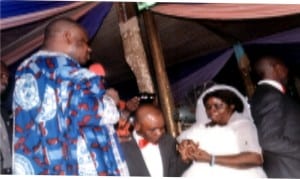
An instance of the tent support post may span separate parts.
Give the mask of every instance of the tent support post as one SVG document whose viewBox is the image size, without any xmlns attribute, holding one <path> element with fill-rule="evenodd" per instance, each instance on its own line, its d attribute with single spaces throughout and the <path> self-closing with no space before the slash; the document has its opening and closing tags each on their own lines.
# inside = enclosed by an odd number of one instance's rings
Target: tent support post
<svg viewBox="0 0 300 179">
<path fill-rule="evenodd" d="M 253 84 L 252 80 L 250 76 L 250 72 L 251 68 L 250 67 L 250 63 L 249 59 L 242 46 L 240 43 L 235 43 L 233 47 L 234 49 L 235 55 L 238 62 L 238 66 L 242 76 L 246 91 L 248 98 L 251 98 L 254 92 L 255 88 Z"/>
<path fill-rule="evenodd" d="M 136 12 L 135 3 L 131 3 L 119 2 L 117 8 L 118 8 L 119 26 L 122 39 L 125 58 L 127 63 L 130 67 L 134 74 L 136 78 L 138 87 L 140 92 L 155 93 L 153 84 L 149 69 L 146 55 L 141 37 L 140 30 L 137 17 L 136 16 Z"/>
<path fill-rule="evenodd" d="M 165 64 L 159 37 L 153 15 L 152 14 L 148 9 L 143 12 L 143 16 L 145 25 L 145 29 L 146 29 L 152 55 L 155 72 L 158 85 L 159 98 L 165 117 L 167 129 L 170 134 L 174 137 L 178 134 L 176 126 L 174 119 L 176 115 L 175 110 L 174 100 L 170 89 L 171 89 L 165 68 Z"/>
</svg>

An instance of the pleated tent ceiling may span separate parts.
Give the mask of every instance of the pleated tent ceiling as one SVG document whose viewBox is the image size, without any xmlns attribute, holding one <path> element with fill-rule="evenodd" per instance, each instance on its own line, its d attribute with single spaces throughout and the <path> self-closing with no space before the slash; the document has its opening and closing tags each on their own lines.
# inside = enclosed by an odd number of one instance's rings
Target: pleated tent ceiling
<svg viewBox="0 0 300 179">
<path fill-rule="evenodd" d="M 300 5 L 296 5 L 248 4 L 242 4 L 176 3 L 157 3 L 149 9 L 153 12 L 161 42 L 165 61 L 175 98 L 180 100 L 192 85 L 187 82 L 193 75 L 197 75 L 193 84 L 200 84 L 215 77 L 224 66 L 232 55 L 232 45 L 237 42 L 257 44 L 261 42 L 268 45 L 271 40 L 263 42 L 263 38 L 272 35 L 278 39 L 280 34 L 287 34 L 283 32 L 295 32 L 299 34 L 297 30 L 300 26 Z M 112 86 L 117 86 L 122 96 L 129 96 L 135 93 L 134 88 L 128 88 L 135 85 L 135 78 L 125 61 L 118 23 L 118 12 L 114 3 L 109 2 L 63 1 L 2 1 L 0 26 L 1 30 L 1 59 L 12 67 L 39 48 L 43 38 L 42 33 L 45 26 L 51 19 L 63 16 L 67 16 L 77 20 L 87 28 L 91 39 L 92 55 L 92 60 L 101 62 L 108 72 L 107 79 Z M 142 16 L 140 13 L 138 17 L 142 36 L 149 62 L 151 65 L 151 56 Z M 293 37 L 294 42 L 286 42 L 282 39 L 275 42 L 279 44 L 299 44 L 300 37 Z M 287 37 L 292 35 L 284 35 Z"/>
<path fill-rule="evenodd" d="M 77 21 L 86 28 L 90 39 L 94 36 L 107 14 L 111 10 L 112 3 L 102 2 L 67 2 L 59 1 L 61 2 L 43 1 L 3 1 L 1 4 L 1 17 L 0 26 L 2 39 L 1 40 L 1 60 L 5 61 L 8 65 L 12 64 L 23 58 L 41 46 L 43 38 L 43 31 L 48 22 L 55 18 L 64 17 L 68 17 Z"/>
</svg>

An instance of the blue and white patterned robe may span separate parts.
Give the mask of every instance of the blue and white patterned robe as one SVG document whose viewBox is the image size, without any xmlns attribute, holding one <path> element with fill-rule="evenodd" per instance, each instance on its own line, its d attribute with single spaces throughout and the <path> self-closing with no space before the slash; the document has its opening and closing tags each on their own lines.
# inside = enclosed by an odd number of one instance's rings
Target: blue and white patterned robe
<svg viewBox="0 0 300 179">
<path fill-rule="evenodd" d="M 68 56 L 64 54 L 44 51 L 39 51 L 21 64 L 17 70 L 15 78 L 16 80 L 13 99 L 13 107 L 15 124 L 14 129 L 14 137 L 13 170 L 14 174 L 43 174 L 56 175 L 60 174 L 67 175 L 120 175 L 119 161 L 115 159 L 109 130 L 114 121 L 102 121 L 102 119 L 105 109 L 105 105 L 103 101 L 105 90 L 100 77 L 91 72 L 86 69 L 80 67 L 79 63 Z M 121 159 L 121 163 L 124 163 L 124 159 Z"/>
</svg>

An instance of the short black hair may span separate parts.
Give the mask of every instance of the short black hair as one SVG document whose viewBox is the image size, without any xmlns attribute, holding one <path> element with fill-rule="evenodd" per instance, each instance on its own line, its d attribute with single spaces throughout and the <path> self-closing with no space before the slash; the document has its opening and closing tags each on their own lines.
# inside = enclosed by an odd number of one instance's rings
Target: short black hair
<svg viewBox="0 0 300 179">
<path fill-rule="evenodd" d="M 45 28 L 44 35 L 45 41 L 49 40 L 50 39 L 63 29 L 78 28 L 84 30 L 83 27 L 74 20 L 68 17 L 61 17 L 63 18 L 58 18 L 53 20 L 49 23 L 47 25 Z"/>
<path fill-rule="evenodd" d="M 234 105 L 235 107 L 235 109 L 234 110 L 238 112 L 243 112 L 244 108 L 243 102 L 241 100 L 235 93 L 229 90 L 223 89 L 219 89 L 221 90 L 216 90 L 208 93 L 204 96 L 203 101 L 203 102 L 205 105 L 209 98 L 214 97 L 221 99 L 222 101 L 228 105 Z"/>
<path fill-rule="evenodd" d="M 260 79 L 263 78 L 264 78 L 266 71 L 266 66 L 273 66 L 278 64 L 283 66 L 287 66 L 281 57 L 279 56 L 272 55 L 266 54 L 261 56 L 255 61 L 254 65 L 254 69 L 256 73 L 256 74 Z"/>
</svg>

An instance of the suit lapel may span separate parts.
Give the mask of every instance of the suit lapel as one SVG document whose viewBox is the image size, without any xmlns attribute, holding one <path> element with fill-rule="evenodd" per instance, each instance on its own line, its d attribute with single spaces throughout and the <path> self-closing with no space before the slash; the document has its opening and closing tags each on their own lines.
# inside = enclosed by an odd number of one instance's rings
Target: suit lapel
<svg viewBox="0 0 300 179">
<path fill-rule="evenodd" d="M 122 144 L 123 145 L 123 149 L 126 156 L 126 161 L 127 159 L 128 166 L 130 173 L 131 176 L 150 176 L 150 174 L 147 168 L 141 152 L 136 142 L 132 136 L 131 140 Z"/>
<path fill-rule="evenodd" d="M 162 161 L 163 167 L 163 176 L 167 176 L 168 172 L 168 163 L 169 163 L 168 159 L 167 155 L 168 157 L 168 150 L 166 150 L 166 146 L 167 146 L 164 139 L 164 136 L 162 136 L 161 140 L 159 142 L 159 147 Z"/>
</svg>

